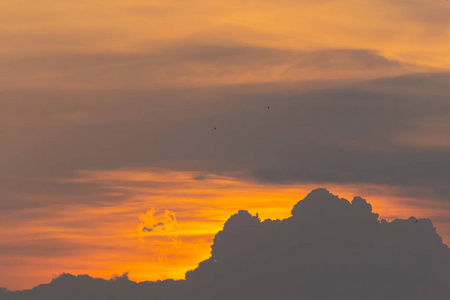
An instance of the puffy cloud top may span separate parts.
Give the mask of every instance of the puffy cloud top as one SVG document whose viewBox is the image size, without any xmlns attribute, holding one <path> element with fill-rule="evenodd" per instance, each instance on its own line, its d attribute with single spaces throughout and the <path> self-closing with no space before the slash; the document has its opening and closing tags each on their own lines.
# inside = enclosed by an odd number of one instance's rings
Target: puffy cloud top
<svg viewBox="0 0 450 300">
<path fill-rule="evenodd" d="M 340 198 L 332 194 L 327 190 L 323 188 L 319 188 L 310 193 L 301 201 L 295 205 L 291 212 L 294 219 L 304 222 L 311 222 L 316 221 L 321 222 L 344 220 L 351 222 L 355 219 L 372 222 L 378 220 L 378 214 L 372 213 L 372 206 L 366 202 L 366 200 L 360 197 L 355 197 L 351 203 L 345 199 Z"/>
<path fill-rule="evenodd" d="M 245 211 L 240 211 L 226 222 L 224 228 L 215 237 L 210 258 L 200 264 L 197 269 L 187 273 L 187 281 L 209 287 L 195 294 L 198 298 L 207 297 L 205 293 L 213 293 L 216 299 L 238 298 L 243 299 L 260 298 L 309 299 L 418 299 L 432 295 L 438 298 L 450 290 L 442 281 L 449 278 L 450 254 L 448 247 L 443 244 L 430 220 L 411 218 L 407 220 L 379 221 L 370 204 L 360 197 L 356 197 L 350 202 L 332 194 L 325 189 L 316 189 L 295 205 L 292 211 L 292 217 L 284 220 L 266 220 L 261 222 L 257 216 L 253 216 Z"/>
</svg>

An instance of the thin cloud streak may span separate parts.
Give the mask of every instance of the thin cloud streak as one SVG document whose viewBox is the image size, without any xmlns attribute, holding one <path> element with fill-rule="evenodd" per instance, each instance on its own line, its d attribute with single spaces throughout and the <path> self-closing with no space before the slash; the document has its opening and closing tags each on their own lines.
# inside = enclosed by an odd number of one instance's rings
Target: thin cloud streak
<svg viewBox="0 0 450 300">
<path fill-rule="evenodd" d="M 448 5 L 443 0 L 431 4 L 427 0 L 407 1 L 392 1 L 380 0 L 367 2 L 347 0 L 338 2 L 334 1 L 283 1 L 283 5 L 271 0 L 242 2 L 233 0 L 226 2 L 193 0 L 185 1 L 119 1 L 107 2 L 99 0 L 80 2 L 75 5 L 71 1 L 63 0 L 55 4 L 46 0 L 33 5 L 27 2 L 7 0 L 0 16 L 0 36 L 4 42 L 2 54 L 22 57 L 32 53 L 60 54 L 65 53 L 95 53 L 108 51 L 116 53 L 144 51 L 148 48 L 189 40 L 197 43 L 229 41 L 233 43 L 245 43 L 256 46 L 287 49 L 308 50 L 346 48 L 363 48 L 375 50 L 392 59 L 414 64 L 421 63 L 428 66 L 450 68 L 446 50 L 448 46 Z"/>
<path fill-rule="evenodd" d="M 209 86 L 269 82 L 289 82 L 313 80 L 366 79 L 400 75 L 415 72 L 432 71 L 436 69 L 402 62 L 385 58 L 377 51 L 366 49 L 335 49 L 301 50 L 263 47 L 232 43 L 216 44 L 195 44 L 183 43 L 167 46 L 156 47 L 146 52 L 124 52 L 119 53 L 103 52 L 83 54 L 52 54 L 0 59 L 1 75 L 2 80 L 1 87 L 9 89 L 18 87 L 28 89 L 57 88 L 76 89 L 145 88 Z"/>
</svg>

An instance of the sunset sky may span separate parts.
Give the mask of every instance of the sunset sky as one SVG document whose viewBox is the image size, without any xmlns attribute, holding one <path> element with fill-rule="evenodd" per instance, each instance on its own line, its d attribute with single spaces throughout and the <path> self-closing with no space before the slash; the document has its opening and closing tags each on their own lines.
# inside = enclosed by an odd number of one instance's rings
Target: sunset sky
<svg viewBox="0 0 450 300">
<path fill-rule="evenodd" d="M 262 219 L 289 218 L 291 207 L 313 189 L 322 186 L 350 201 L 356 194 L 368 200 L 381 218 L 430 218 L 446 244 L 450 244 L 450 2 L 443 0 L 322 0 L 176 1 L 129 0 L 51 1 L 2 0 L 0 4 L 0 276 L 0 286 L 13 290 L 31 288 L 65 272 L 106 278 L 127 272 L 132 280 L 180 279 L 210 255 L 212 240 L 229 216 L 244 208 Z"/>
</svg>

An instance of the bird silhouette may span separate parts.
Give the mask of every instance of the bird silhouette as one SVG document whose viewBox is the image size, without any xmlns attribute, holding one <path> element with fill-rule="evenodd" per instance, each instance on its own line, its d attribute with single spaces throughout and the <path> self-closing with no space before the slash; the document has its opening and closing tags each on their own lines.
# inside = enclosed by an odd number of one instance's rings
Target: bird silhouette
<svg viewBox="0 0 450 300">
<path fill-rule="evenodd" d="M 268 109 L 270 109 L 269 105 L 267 108 Z"/>
<path fill-rule="evenodd" d="M 215 130 L 218 128 L 214 127 L 214 131 Z"/>
</svg>

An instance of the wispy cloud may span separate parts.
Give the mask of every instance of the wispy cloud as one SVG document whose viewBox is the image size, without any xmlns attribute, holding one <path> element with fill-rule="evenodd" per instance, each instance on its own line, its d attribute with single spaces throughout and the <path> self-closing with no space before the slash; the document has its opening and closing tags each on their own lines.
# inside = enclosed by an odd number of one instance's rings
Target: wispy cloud
<svg viewBox="0 0 450 300">
<path fill-rule="evenodd" d="M 138 229 L 139 234 L 143 237 L 150 235 L 162 235 L 176 240 L 178 235 L 178 227 L 174 212 L 166 210 L 162 211 L 158 211 L 154 209 L 151 209 L 140 215 L 139 216 L 140 223 Z"/>
</svg>

